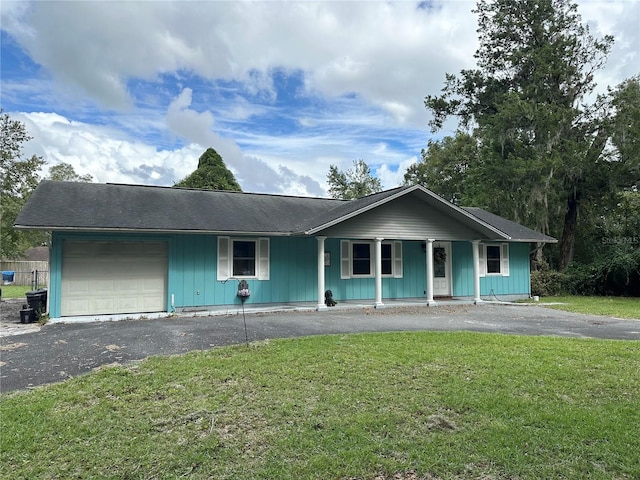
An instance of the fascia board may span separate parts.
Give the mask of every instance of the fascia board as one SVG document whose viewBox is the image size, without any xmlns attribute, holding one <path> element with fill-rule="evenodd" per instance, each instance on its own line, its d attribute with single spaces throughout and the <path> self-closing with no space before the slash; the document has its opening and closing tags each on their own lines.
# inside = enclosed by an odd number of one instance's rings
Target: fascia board
<svg viewBox="0 0 640 480">
<path fill-rule="evenodd" d="M 29 226 L 14 225 L 14 228 L 22 230 L 47 231 L 66 232 L 118 233 L 145 233 L 178 234 L 204 234 L 227 235 L 265 236 L 275 237 L 278 236 L 291 236 L 292 232 L 272 232 L 250 231 L 231 231 L 209 230 L 187 230 L 165 229 L 147 229 L 125 228 L 102 228 L 80 227 L 39 226 L 35 227 Z"/>
</svg>

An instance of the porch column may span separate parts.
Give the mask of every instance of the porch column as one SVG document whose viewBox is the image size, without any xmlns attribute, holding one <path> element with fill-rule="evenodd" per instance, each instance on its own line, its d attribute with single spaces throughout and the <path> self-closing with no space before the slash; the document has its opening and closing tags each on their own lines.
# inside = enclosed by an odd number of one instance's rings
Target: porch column
<svg viewBox="0 0 640 480">
<path fill-rule="evenodd" d="M 433 262 L 433 245 L 434 239 L 426 239 L 426 261 L 427 277 L 427 303 L 429 306 L 436 305 L 436 303 L 433 298 L 434 267 Z"/>
<path fill-rule="evenodd" d="M 474 284 L 474 303 L 476 304 L 482 302 L 482 300 L 480 297 L 480 263 L 479 248 L 480 240 L 473 240 L 472 243 L 473 270 Z"/>
<path fill-rule="evenodd" d="M 325 282 L 325 269 L 324 260 L 325 242 L 326 236 L 316 236 L 318 242 L 317 259 L 317 266 L 318 270 L 317 274 L 318 294 L 318 299 L 317 310 L 323 310 L 327 309 L 327 304 L 326 306 L 324 302 Z"/>
<path fill-rule="evenodd" d="M 375 238 L 375 307 L 377 308 L 385 306 L 382 302 L 382 260 L 381 256 L 382 252 L 381 245 L 383 238 Z"/>
</svg>

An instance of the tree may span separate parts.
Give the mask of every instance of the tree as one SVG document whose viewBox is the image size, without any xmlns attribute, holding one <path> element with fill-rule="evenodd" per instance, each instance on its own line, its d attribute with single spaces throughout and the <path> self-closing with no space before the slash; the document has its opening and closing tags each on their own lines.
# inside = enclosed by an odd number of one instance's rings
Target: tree
<svg viewBox="0 0 640 480">
<path fill-rule="evenodd" d="M 181 187 L 214 190 L 242 191 L 232 172 L 226 166 L 221 156 L 212 148 L 208 148 L 199 158 L 197 169 L 182 180 L 174 184 L 174 187 Z"/>
<path fill-rule="evenodd" d="M 72 165 L 65 163 L 61 163 L 51 167 L 49 171 L 49 180 L 62 181 L 87 182 L 92 182 L 93 178 L 91 174 L 80 175 L 76 173 Z"/>
<path fill-rule="evenodd" d="M 558 264 L 561 269 L 571 262 L 581 207 L 599 198 L 611 184 L 611 165 L 606 162 L 606 148 L 612 124 L 607 99 L 603 95 L 589 105 L 585 101 L 595 88 L 594 73 L 604 65 L 613 41 L 612 37 L 594 38 L 582 22 L 575 5 L 566 0 L 480 0 L 475 11 L 479 17 L 479 47 L 475 54 L 477 69 L 461 71 L 459 76 L 447 74 L 441 96 L 426 96 L 425 105 L 433 114 L 432 129 L 437 132 L 449 117 L 457 117 L 461 128 L 470 129 L 480 145 L 478 159 L 468 170 L 483 181 L 481 205 L 544 233 L 561 234 Z"/>
<path fill-rule="evenodd" d="M 612 104 L 615 110 L 613 125 L 612 142 L 618 155 L 619 174 L 624 177 L 620 179 L 620 185 L 627 188 L 633 188 L 637 191 L 640 186 L 640 74 L 623 82 L 612 94 Z"/>
<path fill-rule="evenodd" d="M 467 180 L 469 166 L 477 162 L 478 146 L 475 138 L 465 132 L 458 132 L 454 137 L 448 136 L 439 141 L 429 141 L 427 149 L 421 151 L 421 160 L 411 165 L 404 176 L 404 185 L 421 184 L 454 204 L 468 204 L 469 189 L 473 187 Z"/>
<path fill-rule="evenodd" d="M 353 162 L 353 169 L 349 169 L 343 172 L 338 170 L 337 166 L 330 165 L 329 172 L 327 176 L 329 187 L 329 194 L 331 198 L 342 199 L 354 199 L 362 197 L 382 191 L 382 187 L 380 179 L 373 177 L 367 164 L 362 160 L 357 160 Z"/>
<path fill-rule="evenodd" d="M 0 110 L 0 207 L 0 256 L 4 258 L 16 258 L 22 255 L 26 249 L 36 244 L 41 235 L 32 233 L 15 230 L 13 225 L 23 205 L 37 185 L 39 180 L 38 173 L 44 163 L 43 159 L 34 155 L 28 159 L 23 158 L 22 148 L 23 144 L 31 139 L 24 124 L 11 118 Z"/>
</svg>

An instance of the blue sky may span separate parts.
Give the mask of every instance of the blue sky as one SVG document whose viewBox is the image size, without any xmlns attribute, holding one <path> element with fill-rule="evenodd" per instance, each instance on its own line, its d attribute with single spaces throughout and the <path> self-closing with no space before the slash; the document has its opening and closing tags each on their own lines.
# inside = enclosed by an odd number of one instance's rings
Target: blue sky
<svg viewBox="0 0 640 480">
<path fill-rule="evenodd" d="M 172 1 L 153 2 L 39 1 L 1 1 L 1 107 L 14 118 L 25 123 L 33 139 L 25 147 L 25 153 L 41 155 L 50 166 L 66 161 L 82 174 L 91 174 L 96 182 L 170 185 L 195 170 L 198 158 L 208 146 L 217 149 L 245 191 L 326 196 L 329 164 L 348 169 L 356 159 L 365 160 L 387 189 L 399 185 L 408 166 L 415 162 L 431 137 L 423 98 L 440 91 L 446 74 L 474 66 L 473 53 L 477 47 L 474 1 L 425 2 L 339 1 L 310 2 Z M 588 0 L 579 2 L 579 10 L 595 35 L 613 34 L 617 41 L 608 63 L 597 79 L 603 90 L 640 71 L 640 0 Z"/>
</svg>

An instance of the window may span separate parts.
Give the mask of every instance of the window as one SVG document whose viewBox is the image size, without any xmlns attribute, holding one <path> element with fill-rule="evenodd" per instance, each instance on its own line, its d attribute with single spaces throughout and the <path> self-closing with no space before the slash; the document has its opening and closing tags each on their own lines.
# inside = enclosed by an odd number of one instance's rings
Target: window
<svg viewBox="0 0 640 480">
<path fill-rule="evenodd" d="M 500 274 L 501 272 L 500 265 L 501 267 L 501 256 L 500 252 L 501 248 L 500 246 L 492 245 L 486 245 L 486 270 L 487 274 Z"/>
<path fill-rule="evenodd" d="M 260 238 L 256 239 L 246 238 L 234 238 L 219 236 L 218 241 L 217 276 L 218 281 L 224 281 L 230 278 L 256 278 L 259 280 L 268 280 L 270 267 L 269 262 L 269 256 L 270 242 L 268 238 Z"/>
<path fill-rule="evenodd" d="M 360 242 L 344 240 L 341 243 L 341 278 L 345 279 L 357 277 L 373 277 L 375 274 L 375 244 L 372 242 Z M 402 255 L 402 241 L 388 242 L 381 243 L 381 275 L 390 277 L 401 278 L 403 274 Z"/>
<path fill-rule="evenodd" d="M 433 258 L 434 278 L 446 278 L 446 249 L 443 247 L 433 247 Z"/>
<path fill-rule="evenodd" d="M 393 245 L 390 243 L 384 243 L 381 245 L 382 275 L 392 275 L 393 267 L 393 254 L 392 256 Z"/>
<path fill-rule="evenodd" d="M 232 262 L 233 268 L 233 277 L 251 277 L 255 276 L 256 270 L 256 241 L 254 240 L 247 241 L 241 240 L 233 240 L 233 258 Z"/>
<path fill-rule="evenodd" d="M 371 275 L 372 271 L 371 244 L 367 243 L 352 243 L 352 275 Z"/>
<path fill-rule="evenodd" d="M 509 244 L 505 243 L 500 244 L 480 244 L 480 276 L 490 275 L 499 276 L 509 276 Z"/>
</svg>

